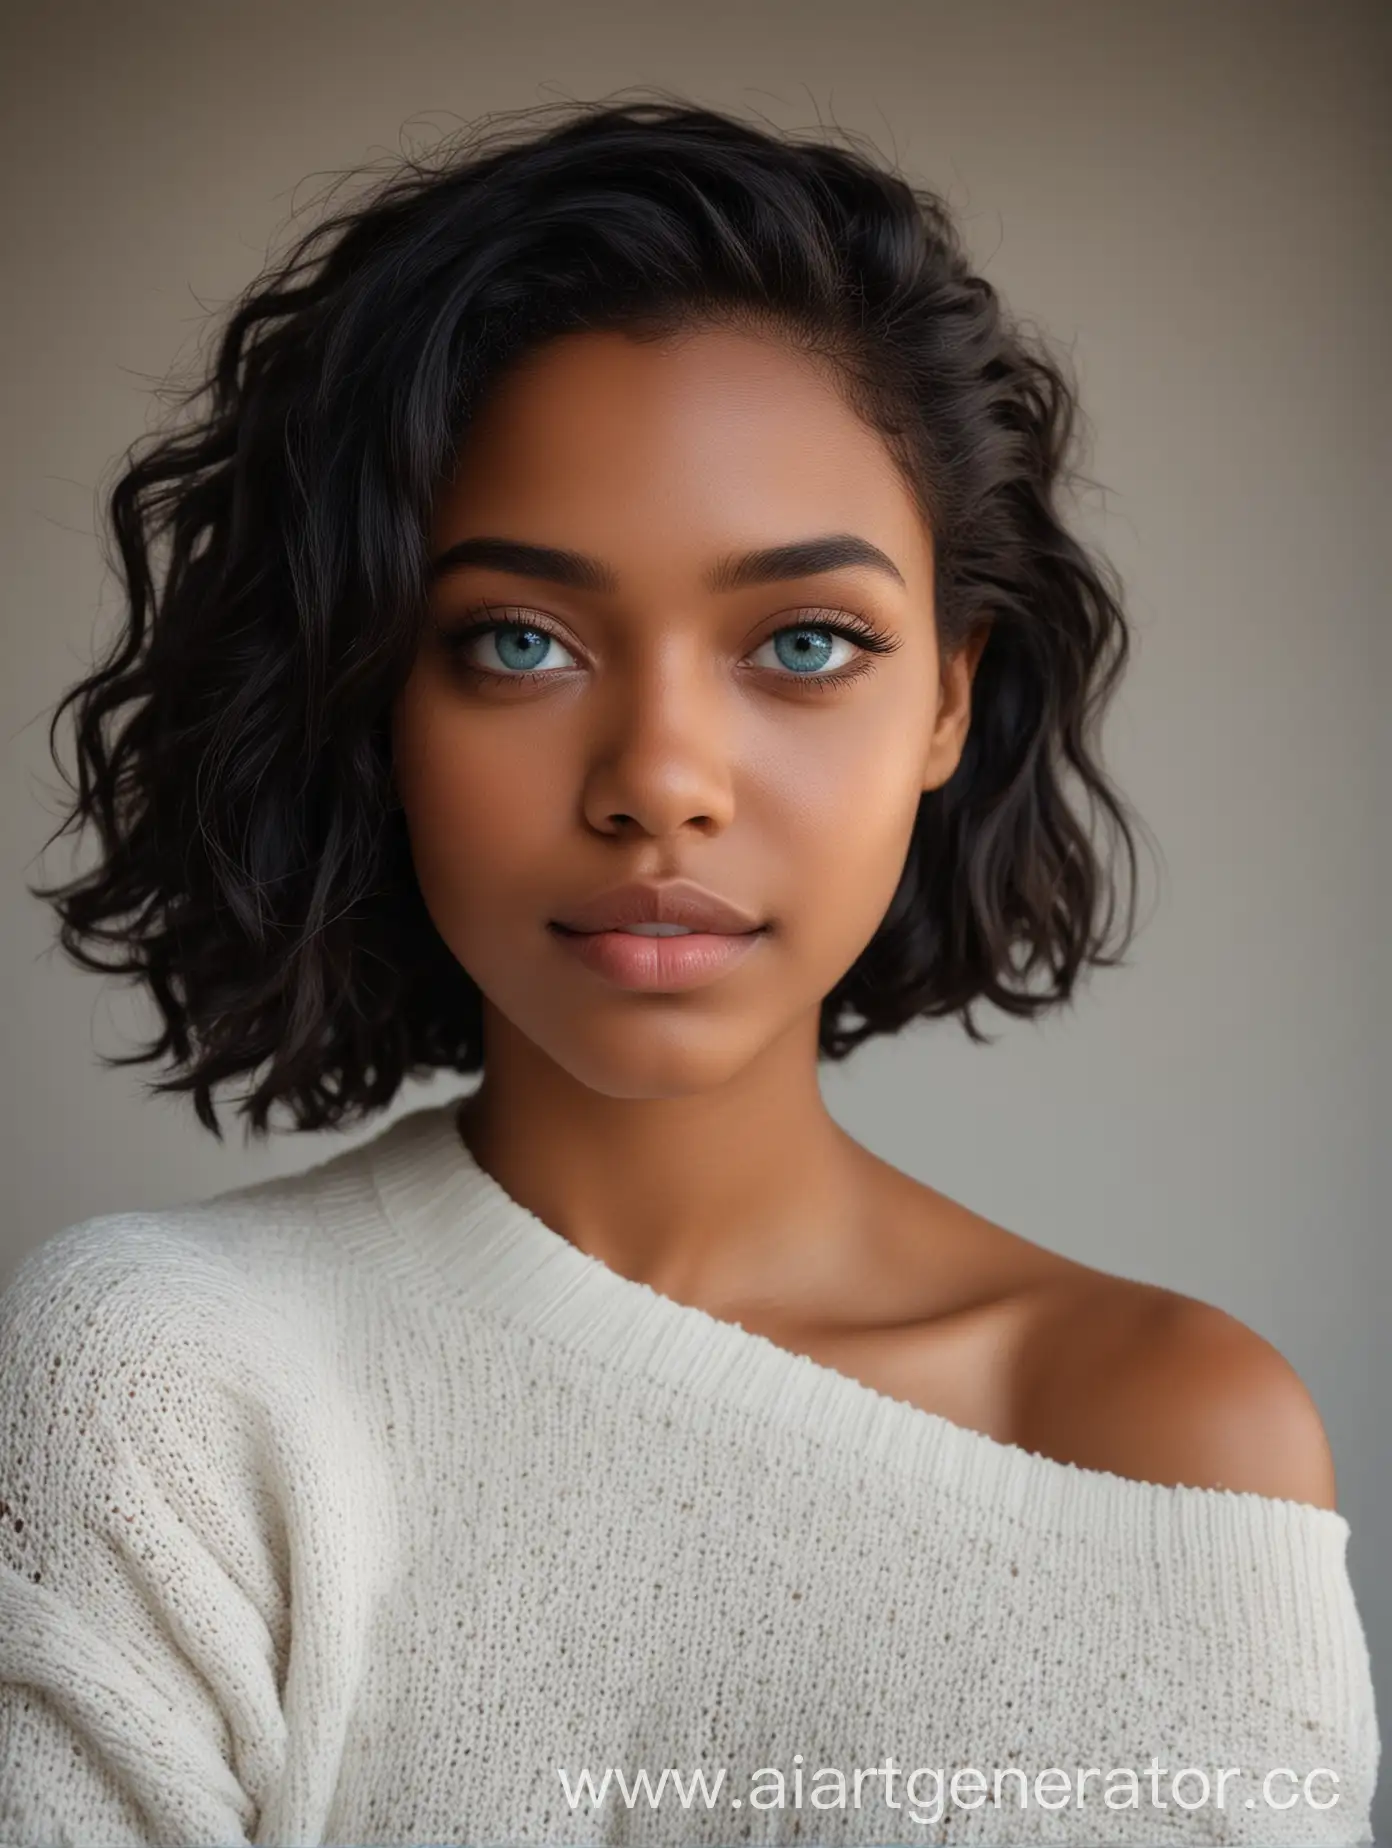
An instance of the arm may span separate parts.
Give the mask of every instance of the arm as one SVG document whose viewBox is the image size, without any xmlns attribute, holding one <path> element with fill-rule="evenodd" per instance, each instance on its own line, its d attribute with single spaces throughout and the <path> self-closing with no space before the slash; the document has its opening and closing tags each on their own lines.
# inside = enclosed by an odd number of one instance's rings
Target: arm
<svg viewBox="0 0 1392 1848">
<path fill-rule="evenodd" d="M 0 1301 L 0 1837 L 6 1844 L 248 1843 L 284 1757 L 285 1735 L 277 1687 L 286 1615 L 280 1572 L 258 1518 L 268 1506 L 259 1474 L 258 1413 L 222 1364 L 239 1306 L 234 1293 L 219 1303 L 215 1262 L 135 1220 L 112 1218 L 75 1227 L 32 1254 Z"/>
</svg>

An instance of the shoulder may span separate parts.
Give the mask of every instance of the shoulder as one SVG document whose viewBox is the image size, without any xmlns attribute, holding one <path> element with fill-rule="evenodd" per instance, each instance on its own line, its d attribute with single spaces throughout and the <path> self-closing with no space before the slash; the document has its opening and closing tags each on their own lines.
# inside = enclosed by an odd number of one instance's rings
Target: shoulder
<svg viewBox="0 0 1392 1848">
<path fill-rule="evenodd" d="M 1154 1483 L 1247 1492 L 1335 1509 L 1333 1458 L 1318 1410 L 1295 1369 L 1271 1343 L 1224 1310 L 1175 1292 L 1090 1271 L 1042 1294 L 1021 1352 L 1019 1440 L 1025 1447 L 1083 1466 Z"/>
<path fill-rule="evenodd" d="M 245 1250 L 222 1237 L 216 1219 L 194 1208 L 102 1216 L 52 1235 L 27 1255 L 0 1295 L 0 1480 L 12 1509 L 18 1493 L 29 1547 L 46 1534 L 65 1547 L 80 1533 L 110 1534 L 114 1507 L 137 1511 L 167 1535 L 174 1519 L 186 1539 L 270 1561 L 275 1539 L 261 1529 L 271 1507 L 284 1504 L 292 1485 L 313 1481 L 321 1506 L 375 1505 L 385 1489 L 372 1406 L 365 1406 L 331 1326 L 247 1268 Z"/>
<path fill-rule="evenodd" d="M 98 1331 L 115 1341 L 145 1337 L 147 1320 L 166 1318 L 170 1306 L 198 1293 L 218 1267 L 213 1247 L 201 1241 L 190 1223 L 167 1211 L 152 1213 L 109 1213 L 66 1226 L 27 1251 L 0 1293 L 0 1328 L 9 1351 L 28 1351 L 40 1336 L 64 1332 L 84 1339 L 87 1331 Z"/>
<path fill-rule="evenodd" d="M 101 1431 L 172 1430 L 183 1417 L 206 1417 L 209 1401 L 218 1400 L 232 1416 L 238 1403 L 282 1391 L 289 1374 L 302 1385 L 308 1344 L 302 1316 L 291 1328 L 285 1298 L 248 1268 L 243 1252 L 204 1203 L 184 1209 L 108 1214 L 68 1226 L 27 1252 L 0 1292 L 0 1424 L 11 1432 L 36 1429 L 39 1417 L 49 1431 L 87 1429 L 95 1413 Z"/>
<path fill-rule="evenodd" d="M 9 1278 L 0 1278 L 0 1339 L 8 1352 L 33 1346 L 40 1328 L 105 1345 L 141 1345 L 156 1335 L 163 1345 L 174 1345 L 193 1329 L 240 1343 L 248 1331 L 284 1334 L 293 1324 L 296 1343 L 313 1336 L 316 1324 L 353 1280 L 340 1274 L 351 1267 L 354 1242 L 337 1236 L 343 1216 L 376 1224 L 347 1183 L 357 1178 L 357 1191 L 367 1196 L 367 1186 L 347 1169 L 361 1170 L 360 1151 L 350 1150 L 297 1174 L 256 1179 L 201 1200 L 104 1213 L 54 1231 L 24 1253 Z"/>
<path fill-rule="evenodd" d="M 38 1330 L 99 1331 L 114 1341 L 146 1340 L 151 1322 L 169 1326 L 172 1310 L 214 1307 L 224 1314 L 248 1293 L 246 1276 L 209 1205 L 197 1203 L 185 1209 L 109 1213 L 67 1226 L 27 1252 L 0 1293 L 0 1325 L 7 1341 L 29 1346 Z"/>
</svg>

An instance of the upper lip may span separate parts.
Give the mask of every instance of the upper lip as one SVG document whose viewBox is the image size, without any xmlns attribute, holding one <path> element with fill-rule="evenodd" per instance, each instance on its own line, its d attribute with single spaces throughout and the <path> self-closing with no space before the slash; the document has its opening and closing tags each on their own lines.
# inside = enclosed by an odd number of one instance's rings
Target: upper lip
<svg viewBox="0 0 1392 1848">
<path fill-rule="evenodd" d="M 723 934 L 739 934 L 762 929 L 759 919 L 727 900 L 689 880 L 674 880 L 661 883 L 628 883 L 609 890 L 568 910 L 564 915 L 552 920 L 563 928 L 591 932 L 643 923 L 671 923 L 685 926 L 692 930 Z"/>
</svg>

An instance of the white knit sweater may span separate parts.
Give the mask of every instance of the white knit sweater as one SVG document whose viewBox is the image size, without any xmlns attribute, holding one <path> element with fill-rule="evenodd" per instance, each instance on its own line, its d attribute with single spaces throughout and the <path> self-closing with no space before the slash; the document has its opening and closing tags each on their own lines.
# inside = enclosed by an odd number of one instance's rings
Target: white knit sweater
<svg viewBox="0 0 1392 1848">
<path fill-rule="evenodd" d="M 0 1301 L 0 1835 L 5 1843 L 1165 1843 L 1365 1842 L 1379 1751 L 1368 1652 L 1344 1562 L 1349 1526 L 1339 1513 L 1246 1493 L 1161 1486 L 1062 1464 L 961 1428 L 611 1271 L 518 1206 L 470 1157 L 447 1106 L 418 1110 L 312 1170 L 176 1209 L 106 1216 L 69 1228 L 32 1252 Z"/>
</svg>

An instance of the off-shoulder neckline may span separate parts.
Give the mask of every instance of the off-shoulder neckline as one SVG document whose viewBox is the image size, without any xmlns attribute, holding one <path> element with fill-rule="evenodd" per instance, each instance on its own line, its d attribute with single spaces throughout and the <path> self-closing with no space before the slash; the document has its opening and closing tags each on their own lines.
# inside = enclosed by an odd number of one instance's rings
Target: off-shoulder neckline
<svg viewBox="0 0 1392 1848">
<path fill-rule="evenodd" d="M 506 1320 L 614 1372 L 628 1373 L 713 1405 L 726 1405 L 813 1436 L 829 1449 L 948 1486 L 968 1502 L 986 1503 L 1022 1521 L 1143 1536 L 1171 1523 L 1197 1543 L 1230 1541 L 1237 1533 L 1344 1544 L 1350 1525 L 1338 1511 L 1246 1491 L 1154 1483 L 1055 1459 L 954 1423 L 696 1306 L 680 1303 L 580 1250 L 519 1202 L 480 1164 L 458 1131 L 459 1097 L 401 1116 L 362 1148 L 392 1238 L 375 1253 L 416 1297 L 442 1310 L 456 1307 Z"/>
</svg>

